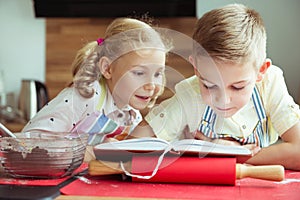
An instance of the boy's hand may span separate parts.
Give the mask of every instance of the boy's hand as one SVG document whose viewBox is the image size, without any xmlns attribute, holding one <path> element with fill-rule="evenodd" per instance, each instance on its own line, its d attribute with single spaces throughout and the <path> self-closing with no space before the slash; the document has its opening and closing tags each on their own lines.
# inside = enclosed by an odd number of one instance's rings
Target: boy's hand
<svg viewBox="0 0 300 200">
<path fill-rule="evenodd" d="M 187 125 L 183 131 L 184 134 L 186 139 L 195 139 L 202 140 L 219 144 L 233 146 L 241 146 L 241 145 L 240 143 L 233 139 L 227 138 L 229 139 L 213 139 L 206 136 L 201 132 L 197 130 L 194 132 L 190 132 L 189 128 Z M 248 144 L 246 145 L 242 145 L 242 146 L 248 149 L 252 152 L 252 156 L 258 153 L 258 152 L 262 149 L 254 144 Z"/>
<path fill-rule="evenodd" d="M 241 145 L 244 147 L 248 149 L 252 152 L 252 156 L 253 156 L 258 153 L 261 149 L 260 147 L 255 145 L 256 144 L 249 144 L 245 145 Z"/>
<path fill-rule="evenodd" d="M 211 142 L 226 145 L 236 146 L 240 146 L 240 143 L 234 140 L 228 139 L 213 139 L 204 135 L 203 133 L 198 130 L 194 131 L 195 132 L 190 132 L 189 128 L 190 127 L 186 126 L 183 131 L 184 134 L 186 139 L 196 139 Z"/>
</svg>

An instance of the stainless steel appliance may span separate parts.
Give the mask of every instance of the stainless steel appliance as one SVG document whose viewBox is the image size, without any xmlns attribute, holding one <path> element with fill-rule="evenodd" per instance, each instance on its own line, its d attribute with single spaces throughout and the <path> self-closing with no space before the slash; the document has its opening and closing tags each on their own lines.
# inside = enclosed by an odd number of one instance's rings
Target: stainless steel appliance
<svg viewBox="0 0 300 200">
<path fill-rule="evenodd" d="M 23 114 L 25 120 L 29 120 L 49 101 L 48 92 L 46 86 L 41 82 L 36 80 L 32 80 L 24 79 L 23 81 L 22 79 L 21 89 L 19 99 L 19 108 L 20 110 Z"/>
</svg>

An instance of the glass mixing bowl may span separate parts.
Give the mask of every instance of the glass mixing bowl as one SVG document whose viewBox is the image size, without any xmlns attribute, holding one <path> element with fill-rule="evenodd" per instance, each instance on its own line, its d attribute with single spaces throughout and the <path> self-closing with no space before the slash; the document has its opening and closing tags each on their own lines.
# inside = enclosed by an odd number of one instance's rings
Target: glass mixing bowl
<svg viewBox="0 0 300 200">
<path fill-rule="evenodd" d="M 24 178 L 28 177 L 35 178 L 60 178 L 69 175 L 81 165 L 83 161 L 88 139 L 88 134 L 79 134 L 59 132 L 53 133 L 31 132 L 27 132 L 23 133 L 14 133 L 18 138 L 8 137 L 4 137 L 0 138 L 0 159 L 5 173 L 13 177 L 20 178 Z"/>
</svg>

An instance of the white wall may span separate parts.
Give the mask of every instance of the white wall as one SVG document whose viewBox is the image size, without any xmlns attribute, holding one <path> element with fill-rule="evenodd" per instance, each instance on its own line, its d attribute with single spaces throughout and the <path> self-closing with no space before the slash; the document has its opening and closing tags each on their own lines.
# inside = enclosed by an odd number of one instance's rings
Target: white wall
<svg viewBox="0 0 300 200">
<path fill-rule="evenodd" d="M 4 83 L 6 92 L 11 92 L 15 94 L 15 100 L 16 102 L 18 97 L 22 79 L 36 79 L 45 82 L 45 19 L 35 18 L 32 0 L 0 0 L 0 71 L 3 71 L 4 75 Z"/>
<path fill-rule="evenodd" d="M 284 72 L 286 82 L 290 93 L 294 98 L 295 100 L 300 99 L 300 23 L 300 0 L 290 0 L 286 1 L 282 0 L 197 0 L 197 16 L 200 17 L 206 12 L 212 9 L 231 3 L 242 3 L 258 11 L 264 20 L 267 32 L 268 39 L 267 40 L 267 56 L 272 59 L 273 63 L 281 68 Z"/>
</svg>

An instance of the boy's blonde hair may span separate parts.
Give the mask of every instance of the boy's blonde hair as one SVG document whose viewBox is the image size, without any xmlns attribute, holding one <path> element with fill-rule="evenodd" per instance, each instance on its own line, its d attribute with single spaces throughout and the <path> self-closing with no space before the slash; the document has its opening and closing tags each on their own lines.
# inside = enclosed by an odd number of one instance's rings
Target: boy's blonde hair
<svg viewBox="0 0 300 200">
<path fill-rule="evenodd" d="M 93 96 L 94 94 L 92 83 L 102 77 L 97 63 L 102 56 L 108 57 L 112 62 L 121 56 L 133 51 L 145 49 L 156 49 L 161 50 L 167 53 L 171 48 L 171 44 L 166 40 L 154 29 L 147 23 L 133 18 L 117 18 L 107 27 L 103 43 L 99 45 L 96 41 L 91 42 L 78 51 L 72 66 L 73 66 L 73 77 L 74 75 L 73 83 L 74 85 L 82 96 L 88 98 Z M 158 95 L 162 93 L 161 90 Z"/>
<path fill-rule="evenodd" d="M 231 4 L 220 8 L 212 10 L 203 15 L 198 21 L 195 28 L 193 36 L 194 41 L 196 42 L 194 46 L 194 56 L 207 54 L 215 60 L 222 62 L 245 63 L 245 62 L 254 61 L 253 65 L 258 69 L 264 62 L 266 58 L 266 33 L 263 21 L 258 12 L 241 4 Z"/>
</svg>

